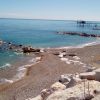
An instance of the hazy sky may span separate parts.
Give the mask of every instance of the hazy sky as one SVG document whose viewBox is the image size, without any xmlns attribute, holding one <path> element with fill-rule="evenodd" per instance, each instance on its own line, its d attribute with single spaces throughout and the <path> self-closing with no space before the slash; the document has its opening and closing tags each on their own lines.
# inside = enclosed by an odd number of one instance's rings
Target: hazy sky
<svg viewBox="0 0 100 100">
<path fill-rule="evenodd" d="M 99 20 L 100 22 L 100 0 L 0 0 L 0 17 L 9 18 L 25 18 L 42 19 L 57 19 L 70 20 L 74 19 L 75 20 L 79 19 L 88 20 Z"/>
</svg>

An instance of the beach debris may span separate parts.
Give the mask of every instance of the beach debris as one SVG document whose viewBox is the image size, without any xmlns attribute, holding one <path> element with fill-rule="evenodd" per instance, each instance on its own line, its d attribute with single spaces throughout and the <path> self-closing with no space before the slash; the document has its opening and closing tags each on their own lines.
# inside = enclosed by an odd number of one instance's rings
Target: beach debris
<svg viewBox="0 0 100 100">
<path fill-rule="evenodd" d="M 63 84 L 59 82 L 54 83 L 51 87 L 51 89 L 55 91 L 59 90 L 63 90 L 66 89 L 66 86 Z"/>
<path fill-rule="evenodd" d="M 80 73 L 79 77 L 82 79 L 95 80 L 96 73 L 94 72 L 86 72 L 84 73 Z"/>
</svg>

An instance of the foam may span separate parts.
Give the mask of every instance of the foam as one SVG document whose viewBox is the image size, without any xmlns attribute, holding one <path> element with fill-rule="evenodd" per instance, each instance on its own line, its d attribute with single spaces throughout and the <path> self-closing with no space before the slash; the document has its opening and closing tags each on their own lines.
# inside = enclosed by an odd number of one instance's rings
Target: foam
<svg viewBox="0 0 100 100">
<path fill-rule="evenodd" d="M 9 63 L 8 63 L 4 64 L 4 65 L 0 67 L 1 68 L 11 67 L 12 65 Z"/>
<path fill-rule="evenodd" d="M 53 48 L 54 49 L 70 49 L 79 48 L 83 48 L 89 46 L 100 44 L 100 38 L 97 38 L 95 41 L 82 44 L 74 46 L 67 46 L 63 47 Z"/>
<path fill-rule="evenodd" d="M 27 72 L 27 68 L 32 66 L 33 65 L 37 64 L 35 63 L 39 63 L 39 62 L 41 58 L 42 57 L 37 57 L 30 60 L 32 60 L 34 59 L 35 61 L 33 63 L 24 65 L 19 67 L 18 67 L 16 75 L 14 75 L 12 79 L 9 80 L 4 78 L 0 80 L 0 84 L 7 83 L 12 83 L 17 81 L 23 78 L 23 76 L 24 78 Z M 6 66 L 10 66 L 11 65 L 7 63 Z"/>
<path fill-rule="evenodd" d="M 13 83 L 13 80 L 9 80 L 5 78 L 1 79 L 0 80 L 0 84 L 9 83 Z"/>
</svg>

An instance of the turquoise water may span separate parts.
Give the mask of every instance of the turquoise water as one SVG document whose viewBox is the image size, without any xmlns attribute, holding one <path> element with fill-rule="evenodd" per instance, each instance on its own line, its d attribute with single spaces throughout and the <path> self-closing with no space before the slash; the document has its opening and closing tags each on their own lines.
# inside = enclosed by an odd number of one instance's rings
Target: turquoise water
<svg viewBox="0 0 100 100">
<path fill-rule="evenodd" d="M 50 20 L 30 20 L 12 19 L 0 19 L 0 39 L 5 41 L 7 42 L 11 42 L 17 44 L 30 45 L 34 47 L 55 47 L 68 46 L 72 46 L 79 45 L 92 42 L 96 40 L 96 38 L 88 38 L 76 36 L 62 35 L 56 34 L 57 31 L 67 31 L 84 32 L 96 34 L 100 34 L 100 31 L 98 30 L 92 30 L 92 27 L 88 26 L 89 27 L 81 27 L 77 26 L 77 25 L 76 21 L 60 21 L 54 20 L 56 21 Z M 17 55 L 13 52 L 9 51 L 2 51 L 1 49 L 0 54 L 0 66 L 2 66 L 8 63 L 16 62 L 16 59 L 23 58 L 23 56 L 21 55 Z M 98 24 L 100 24 L 99 21 Z"/>
</svg>

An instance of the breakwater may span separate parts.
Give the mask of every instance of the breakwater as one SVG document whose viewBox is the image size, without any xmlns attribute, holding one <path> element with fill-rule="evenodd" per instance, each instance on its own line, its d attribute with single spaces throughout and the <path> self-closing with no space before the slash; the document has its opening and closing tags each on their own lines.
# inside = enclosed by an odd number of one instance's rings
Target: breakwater
<svg viewBox="0 0 100 100">
<path fill-rule="evenodd" d="M 75 35 L 85 37 L 91 37 L 100 38 L 100 35 L 96 34 L 92 34 L 81 32 L 57 32 L 57 34 L 68 35 Z"/>
</svg>

